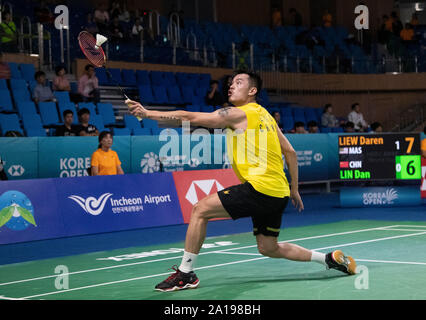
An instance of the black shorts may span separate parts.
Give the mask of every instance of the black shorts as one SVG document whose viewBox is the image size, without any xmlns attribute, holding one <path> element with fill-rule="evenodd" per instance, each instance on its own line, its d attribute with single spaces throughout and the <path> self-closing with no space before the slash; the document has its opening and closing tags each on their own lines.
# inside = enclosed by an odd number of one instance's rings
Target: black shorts
<svg viewBox="0 0 426 320">
<path fill-rule="evenodd" d="M 266 195 L 256 191 L 250 183 L 246 182 L 246 183 L 229 187 L 218 192 L 219 199 L 227 212 L 234 220 L 244 217 L 251 217 L 253 222 L 253 234 L 255 235 L 262 234 L 266 236 L 271 236 L 278 237 L 281 225 L 282 215 L 290 197 L 279 198 Z"/>
</svg>

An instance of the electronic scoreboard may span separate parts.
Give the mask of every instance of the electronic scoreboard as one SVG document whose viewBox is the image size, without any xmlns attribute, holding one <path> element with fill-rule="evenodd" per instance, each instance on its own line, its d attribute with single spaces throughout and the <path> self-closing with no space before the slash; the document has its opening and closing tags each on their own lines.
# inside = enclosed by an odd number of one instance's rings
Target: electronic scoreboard
<svg viewBox="0 0 426 320">
<path fill-rule="evenodd" d="M 339 135 L 338 139 L 339 155 L 339 176 L 340 180 L 409 180 L 421 179 L 420 134 L 398 133 L 384 134 L 365 134 Z"/>
</svg>

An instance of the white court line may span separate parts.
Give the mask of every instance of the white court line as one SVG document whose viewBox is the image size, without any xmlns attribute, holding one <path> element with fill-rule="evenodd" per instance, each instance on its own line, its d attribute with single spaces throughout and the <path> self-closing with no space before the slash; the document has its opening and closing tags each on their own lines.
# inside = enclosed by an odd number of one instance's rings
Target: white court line
<svg viewBox="0 0 426 320">
<path fill-rule="evenodd" d="M 407 231 L 414 232 L 412 231 L 421 232 L 425 230 L 426 229 L 417 229 L 419 230 L 413 229 L 409 229 L 393 228 L 381 228 L 376 230 L 381 231 Z"/>
<path fill-rule="evenodd" d="M 132 266 L 149 263 L 158 262 L 176 259 L 180 259 L 182 256 L 175 257 L 171 257 L 138 262 L 118 265 L 84 270 L 61 274 L 61 276 L 66 276 L 97 271 L 99 271 L 117 268 Z M 280 241 L 281 243 L 286 242 L 293 242 L 307 240 L 343 235 L 364 232 L 377 230 L 380 228 L 387 228 L 385 227 L 375 227 L 377 228 L 372 228 L 355 230 L 346 232 L 335 233 L 323 235 L 300 238 L 288 240 Z M 14 281 L 4 283 L 0 283 L 0 286 L 4 286 L 8 285 L 45 279 L 58 277 L 58 274 L 51 275 Z M 226 249 L 214 251 L 203 252 L 198 255 L 202 255 L 214 253 L 218 253 L 230 251 L 257 247 L 257 245 L 251 245 L 247 246 Z M 392 227 L 391 225 L 387 227 Z"/>
<path fill-rule="evenodd" d="M 23 298 L 12 298 L 4 296 L 0 296 L 0 300 L 27 300 Z"/>
<path fill-rule="evenodd" d="M 357 257 L 356 261 L 366 262 L 381 263 L 398 264 L 402 264 L 419 265 L 426 265 L 426 262 L 413 262 L 397 261 L 379 260 L 360 259 L 359 259 Z"/>
<path fill-rule="evenodd" d="M 129 279 L 115 281 L 111 282 L 103 283 L 70 289 L 63 290 L 51 292 L 35 295 L 24 297 L 21 299 L 28 299 L 57 294 L 90 288 L 103 286 L 138 280 L 167 275 L 171 274 L 169 271 L 168 273 L 164 273 L 146 276 Z M 320 250 L 324 249 L 348 246 L 367 243 L 387 240 L 406 237 L 426 234 L 426 230 L 425 232 L 411 234 L 398 236 L 389 237 L 357 242 L 350 243 L 320 248 L 314 249 L 311 250 Z M 253 261 L 266 259 L 270 258 L 263 256 L 258 258 L 236 261 L 228 263 L 206 266 L 193 269 L 198 270 L 211 268 L 223 266 L 227 265 L 236 264 Z"/>
</svg>

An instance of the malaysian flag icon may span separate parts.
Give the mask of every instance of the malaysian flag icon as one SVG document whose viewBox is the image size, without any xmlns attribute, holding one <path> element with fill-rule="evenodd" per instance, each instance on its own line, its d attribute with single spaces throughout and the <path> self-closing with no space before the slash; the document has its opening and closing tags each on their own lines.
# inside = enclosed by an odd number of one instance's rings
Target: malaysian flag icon
<svg viewBox="0 0 426 320">
<path fill-rule="evenodd" d="M 339 154 L 348 154 L 349 149 L 346 147 L 342 148 L 339 148 Z"/>
</svg>

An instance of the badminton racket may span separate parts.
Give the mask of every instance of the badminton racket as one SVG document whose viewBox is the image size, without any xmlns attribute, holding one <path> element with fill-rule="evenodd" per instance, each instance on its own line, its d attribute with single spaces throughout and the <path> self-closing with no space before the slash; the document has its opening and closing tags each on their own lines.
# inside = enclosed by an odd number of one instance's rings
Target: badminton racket
<svg viewBox="0 0 426 320">
<path fill-rule="evenodd" d="M 96 67 L 102 67 L 105 71 L 107 75 L 115 84 L 120 90 L 125 99 L 129 99 L 120 85 L 112 76 L 110 72 L 105 68 L 106 60 L 106 56 L 102 48 L 102 44 L 106 42 L 107 38 L 97 33 L 96 39 L 93 35 L 86 31 L 81 31 L 78 36 L 78 41 L 81 49 L 83 53 L 89 61 L 92 64 Z"/>
</svg>

